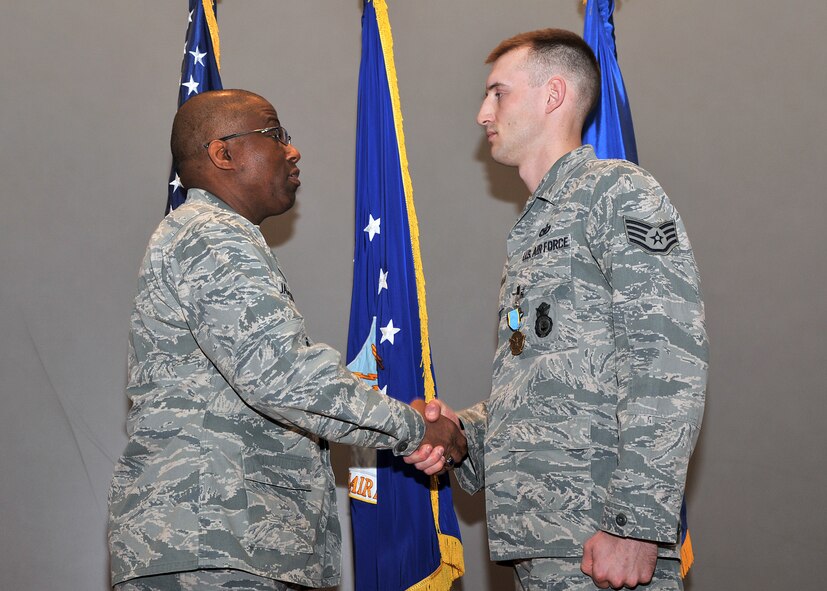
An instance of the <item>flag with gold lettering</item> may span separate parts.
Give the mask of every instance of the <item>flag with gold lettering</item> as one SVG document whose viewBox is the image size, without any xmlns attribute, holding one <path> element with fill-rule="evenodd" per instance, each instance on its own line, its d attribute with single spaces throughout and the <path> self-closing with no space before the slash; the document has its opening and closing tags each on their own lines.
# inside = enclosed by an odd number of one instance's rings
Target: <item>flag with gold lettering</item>
<svg viewBox="0 0 827 591">
<path fill-rule="evenodd" d="M 595 54 L 601 71 L 601 93 L 599 102 L 584 128 L 583 142 L 594 147 L 596 155 L 601 158 L 617 158 L 639 163 L 629 101 L 617 58 L 613 17 L 614 0 L 587 0 L 585 13 L 584 38 Z M 631 241 L 637 243 L 651 252 L 665 252 L 677 243 L 669 228 L 663 227 L 665 242 L 657 245 L 647 242 L 647 235 L 655 229 L 640 221 L 625 221 Z M 694 561 L 694 557 L 686 517 L 686 502 L 684 497 L 681 509 L 681 572 L 684 577 Z"/>
<path fill-rule="evenodd" d="M 429 400 L 436 395 L 430 354 L 424 281 L 419 249 L 418 228 L 406 155 L 389 20 L 385 0 L 365 0 L 362 18 L 362 53 L 359 77 L 356 154 L 355 243 L 353 283 L 347 356 L 349 368 L 381 392 L 407 403 L 418 397 Z M 350 489 L 356 585 L 360 591 L 447 590 L 464 571 L 462 547 L 448 479 L 425 476 L 388 451 L 371 452 L 368 463 L 351 470 Z"/>
<path fill-rule="evenodd" d="M 220 54 L 219 35 L 216 17 L 216 8 L 214 0 L 189 0 L 189 14 L 184 57 L 182 62 L 178 104 L 179 109 L 190 97 L 205 91 L 222 89 L 220 74 Z M 173 163 L 169 179 L 166 214 L 183 204 L 186 198 L 186 191 L 181 182 Z"/>
</svg>

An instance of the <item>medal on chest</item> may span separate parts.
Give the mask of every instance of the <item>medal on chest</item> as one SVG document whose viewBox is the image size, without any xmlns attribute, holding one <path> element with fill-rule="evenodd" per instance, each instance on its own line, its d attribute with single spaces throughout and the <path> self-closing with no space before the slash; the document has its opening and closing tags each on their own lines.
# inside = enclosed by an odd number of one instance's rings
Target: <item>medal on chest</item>
<svg viewBox="0 0 827 591">
<path fill-rule="evenodd" d="M 519 307 L 509 310 L 507 318 L 509 327 L 512 331 L 512 336 L 508 339 L 512 356 L 516 356 L 521 354 L 524 348 L 525 340 L 525 335 L 520 331 L 523 321 L 522 311 L 521 311 Z"/>
</svg>

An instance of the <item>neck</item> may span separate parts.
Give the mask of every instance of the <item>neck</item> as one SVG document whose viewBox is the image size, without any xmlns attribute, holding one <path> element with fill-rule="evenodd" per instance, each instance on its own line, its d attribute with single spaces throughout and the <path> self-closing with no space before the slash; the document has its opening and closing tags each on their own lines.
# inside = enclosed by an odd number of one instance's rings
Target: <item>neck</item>
<svg viewBox="0 0 827 591">
<path fill-rule="evenodd" d="M 534 193 L 542 180 L 551 167 L 561 158 L 570 152 L 582 145 L 580 138 L 571 137 L 567 141 L 553 142 L 549 144 L 542 150 L 538 152 L 528 161 L 518 166 L 519 175 L 530 192 Z"/>
<path fill-rule="evenodd" d="M 519 175 L 531 193 L 534 193 L 542 180 L 551 167 L 562 157 L 582 145 L 582 137 L 583 121 L 565 105 L 550 114 L 546 119 L 544 128 L 537 133 L 535 142 L 531 149 L 525 151 L 526 157 L 524 162 L 518 164 Z"/>
<path fill-rule="evenodd" d="M 260 225 L 265 216 L 253 208 L 243 194 L 239 193 L 234 186 L 214 179 L 201 179 L 200 183 L 196 185 L 210 193 L 225 203 L 237 213 L 250 221 L 256 225 Z"/>
</svg>

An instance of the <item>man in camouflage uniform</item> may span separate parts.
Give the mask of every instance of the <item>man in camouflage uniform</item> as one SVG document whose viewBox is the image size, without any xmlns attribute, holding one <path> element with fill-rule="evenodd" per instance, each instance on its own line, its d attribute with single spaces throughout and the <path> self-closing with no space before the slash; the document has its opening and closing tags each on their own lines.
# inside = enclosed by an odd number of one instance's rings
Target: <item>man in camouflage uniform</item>
<svg viewBox="0 0 827 591">
<path fill-rule="evenodd" d="M 572 32 L 549 29 L 520 35 L 502 42 L 487 59 L 493 65 L 477 121 L 485 128 L 494 160 L 515 167 L 532 194 L 507 240 L 508 256 L 501 287 L 499 333 L 490 399 L 457 414 L 468 438 L 469 456 L 455 471 L 459 484 L 470 493 L 485 489 L 491 559 L 514 562 L 518 589 L 591 589 L 598 588 L 681 589 L 678 560 L 679 514 L 688 464 L 701 425 L 707 370 L 707 343 L 697 269 L 684 226 L 661 187 L 648 173 L 626 161 L 596 159 L 592 147 L 580 145 L 583 125 L 596 100 L 600 84 L 597 63 L 586 43 Z M 405 459 L 430 473 L 450 468 L 456 458 L 442 461 L 437 450 L 425 446 Z M 442 414 L 457 418 L 448 407 L 432 402 L 425 414 L 430 419 Z"/>
<path fill-rule="evenodd" d="M 267 217 L 285 212 L 293 205 L 299 184 L 297 163 L 300 156 L 268 101 L 246 91 L 215 91 L 192 97 L 175 115 L 171 148 L 183 183 L 189 190 L 186 203 L 166 217 L 152 236 L 142 265 L 131 323 L 127 393 L 132 403 L 127 424 L 129 443 L 116 468 L 110 492 L 109 541 L 112 583 L 118 591 L 231 589 L 235 591 L 330 586 L 339 582 L 341 537 L 327 441 L 393 449 L 396 454 L 410 453 L 423 442 L 444 445 L 460 458 L 465 452 L 464 438 L 448 418 L 434 428 L 410 407 L 368 388 L 341 365 L 339 354 L 326 345 L 311 343 L 282 271 L 257 226 Z"/>
</svg>

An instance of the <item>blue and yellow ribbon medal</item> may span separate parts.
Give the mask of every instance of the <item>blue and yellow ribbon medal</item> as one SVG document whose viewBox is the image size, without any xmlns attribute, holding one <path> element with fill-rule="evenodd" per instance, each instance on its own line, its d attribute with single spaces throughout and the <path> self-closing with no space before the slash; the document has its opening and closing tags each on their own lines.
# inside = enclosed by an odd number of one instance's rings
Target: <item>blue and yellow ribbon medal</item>
<svg viewBox="0 0 827 591">
<path fill-rule="evenodd" d="M 525 340 L 525 336 L 519 329 L 521 328 L 523 321 L 522 311 L 518 307 L 509 311 L 507 317 L 509 328 L 513 331 L 509 341 L 511 353 L 514 356 L 520 355 L 523 351 Z"/>
</svg>

